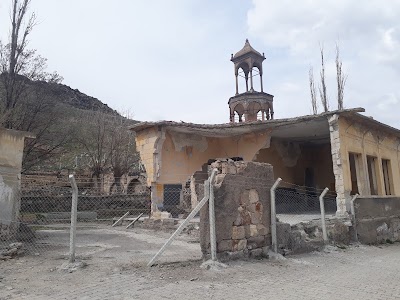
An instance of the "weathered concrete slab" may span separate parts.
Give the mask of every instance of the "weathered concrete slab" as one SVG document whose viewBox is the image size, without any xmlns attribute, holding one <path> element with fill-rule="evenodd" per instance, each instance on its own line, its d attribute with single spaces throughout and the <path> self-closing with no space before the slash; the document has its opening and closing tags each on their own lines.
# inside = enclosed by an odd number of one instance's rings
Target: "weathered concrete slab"
<svg viewBox="0 0 400 300">
<path fill-rule="evenodd" d="M 360 197 L 356 199 L 354 203 L 357 235 L 360 242 L 368 244 L 376 244 L 376 243 L 400 241 L 400 197 L 375 197 Z"/>
</svg>

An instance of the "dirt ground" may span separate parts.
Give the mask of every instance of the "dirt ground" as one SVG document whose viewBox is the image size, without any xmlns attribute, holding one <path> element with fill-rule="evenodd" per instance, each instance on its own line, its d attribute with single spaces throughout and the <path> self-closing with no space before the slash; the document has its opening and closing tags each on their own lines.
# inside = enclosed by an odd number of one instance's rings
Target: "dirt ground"
<svg viewBox="0 0 400 300">
<path fill-rule="evenodd" d="M 229 262 L 228 268 L 217 271 L 200 269 L 201 261 L 162 264 L 149 268 L 143 266 L 170 234 L 137 228 L 129 231 L 119 228 L 115 230 L 108 227 L 93 229 L 81 228 L 78 237 L 78 259 L 85 263 L 85 267 L 72 271 L 59 269 L 66 261 L 66 246 L 61 247 L 68 238 L 68 232 L 62 230 L 47 232 L 47 239 L 53 243 L 52 248 L 48 243 L 45 251 L 11 260 L 0 262 L 0 299 L 189 299 L 236 299 L 244 297 L 259 299 L 400 299 L 400 244 L 376 246 L 354 246 L 344 249 L 329 247 L 324 251 L 292 256 L 276 261 L 267 259 Z M 166 260 L 185 260 L 199 258 L 200 252 L 199 244 L 189 235 L 182 235 L 165 256 Z"/>
</svg>

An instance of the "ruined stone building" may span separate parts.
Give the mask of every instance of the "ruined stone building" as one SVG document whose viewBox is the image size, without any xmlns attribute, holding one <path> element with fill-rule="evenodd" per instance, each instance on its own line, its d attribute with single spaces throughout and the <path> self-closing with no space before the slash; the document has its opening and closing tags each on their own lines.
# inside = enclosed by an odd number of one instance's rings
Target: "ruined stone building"
<svg viewBox="0 0 400 300">
<path fill-rule="evenodd" d="M 163 204 L 164 194 L 170 186 L 180 186 L 185 185 L 193 173 L 200 170 L 210 159 L 240 157 L 247 161 L 263 162 L 272 164 L 275 177 L 280 177 L 285 181 L 298 185 L 322 189 L 326 187 L 337 193 L 337 215 L 345 215 L 350 209 L 351 195 L 357 193 L 361 195 L 400 196 L 400 130 L 384 124 L 363 115 L 364 109 L 356 108 L 286 119 L 274 119 L 273 96 L 264 92 L 262 82 L 262 63 L 265 57 L 251 47 L 247 40 L 245 46 L 230 59 L 235 65 L 236 94 L 229 99 L 230 123 L 213 125 L 172 122 L 168 121 L 139 123 L 132 127 L 136 134 L 136 144 L 147 173 L 147 184 L 152 187 L 152 203 Z M 238 87 L 238 80 L 241 75 L 245 81 L 246 91 L 241 92 Z M 253 79 L 260 78 L 260 90 L 256 92 Z"/>
</svg>

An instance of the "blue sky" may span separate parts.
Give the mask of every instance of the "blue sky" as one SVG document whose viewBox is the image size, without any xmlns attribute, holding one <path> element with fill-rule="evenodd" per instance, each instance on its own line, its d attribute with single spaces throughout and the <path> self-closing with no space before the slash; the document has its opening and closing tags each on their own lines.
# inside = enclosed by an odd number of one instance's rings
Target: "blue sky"
<svg viewBox="0 0 400 300">
<path fill-rule="evenodd" d="M 37 13 L 40 23 L 31 35 L 30 46 L 48 59 L 49 70 L 57 70 L 64 78 L 64 83 L 87 94 L 98 98 L 117 110 L 128 111 L 138 120 L 172 120 L 201 123 L 220 123 L 229 121 L 227 100 L 234 94 L 234 75 L 230 55 L 242 48 L 246 37 L 259 52 L 265 52 L 267 58 L 264 64 L 264 89 L 275 96 L 275 118 L 291 117 L 310 113 L 311 109 L 308 85 L 308 69 L 313 65 L 316 78 L 319 71 L 319 44 L 324 43 L 327 62 L 328 92 L 332 108 L 336 107 L 335 95 L 336 91 L 334 61 L 335 43 L 339 41 L 345 71 L 348 75 L 345 93 L 345 108 L 364 106 L 367 115 L 396 127 L 400 128 L 398 113 L 400 106 L 400 28 L 398 21 L 400 14 L 400 0 L 393 0 L 382 3 L 376 0 L 361 3 L 355 0 L 253 1 L 148 0 L 144 1 L 122 0 L 115 1 L 103 0 L 32 0 L 31 9 Z M 7 35 L 9 0 L 0 0 L 0 37 L 4 39 Z"/>
</svg>

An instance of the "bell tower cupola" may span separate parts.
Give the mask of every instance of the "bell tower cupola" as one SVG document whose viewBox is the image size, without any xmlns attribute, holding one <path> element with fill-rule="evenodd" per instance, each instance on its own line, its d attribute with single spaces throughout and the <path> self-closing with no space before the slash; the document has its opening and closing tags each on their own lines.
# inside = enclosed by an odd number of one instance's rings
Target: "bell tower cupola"
<svg viewBox="0 0 400 300">
<path fill-rule="evenodd" d="M 228 102 L 230 111 L 230 122 L 250 122 L 259 120 L 263 121 L 273 119 L 274 112 L 273 109 L 273 96 L 264 92 L 263 83 L 263 62 L 265 59 L 265 54 L 261 54 L 252 47 L 247 39 L 246 40 L 244 47 L 234 55 L 231 56 L 231 60 L 234 64 L 235 77 L 236 83 L 236 91 L 235 96 L 231 97 Z M 245 91 L 239 91 L 239 80 L 245 80 Z M 254 89 L 255 84 L 254 80 L 259 80 L 259 92 Z"/>
</svg>

